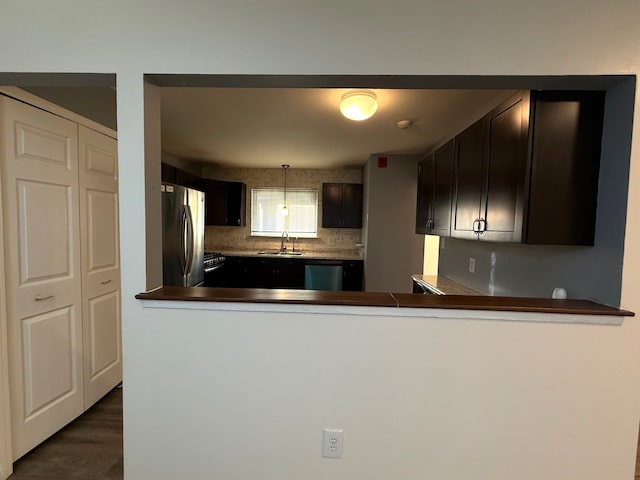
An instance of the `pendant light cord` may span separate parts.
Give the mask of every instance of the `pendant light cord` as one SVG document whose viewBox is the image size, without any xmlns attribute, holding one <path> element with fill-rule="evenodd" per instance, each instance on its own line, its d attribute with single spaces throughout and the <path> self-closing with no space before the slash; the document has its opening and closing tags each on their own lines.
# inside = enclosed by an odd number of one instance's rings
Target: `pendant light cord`
<svg viewBox="0 0 640 480">
<path fill-rule="evenodd" d="M 287 170 L 290 166 L 287 164 L 283 164 L 282 167 L 284 170 L 284 207 L 286 210 L 287 206 L 287 201 L 286 203 L 287 195 Z"/>
</svg>

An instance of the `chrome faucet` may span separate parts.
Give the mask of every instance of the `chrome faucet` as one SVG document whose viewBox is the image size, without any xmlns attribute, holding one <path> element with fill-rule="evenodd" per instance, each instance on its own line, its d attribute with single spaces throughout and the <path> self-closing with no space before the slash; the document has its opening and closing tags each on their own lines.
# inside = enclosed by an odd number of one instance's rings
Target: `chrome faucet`
<svg viewBox="0 0 640 480">
<path fill-rule="evenodd" d="M 280 252 L 285 252 L 286 250 L 286 248 L 284 244 L 286 237 L 286 241 L 289 242 L 289 234 L 285 231 L 283 231 L 281 238 L 281 243 Z"/>
</svg>

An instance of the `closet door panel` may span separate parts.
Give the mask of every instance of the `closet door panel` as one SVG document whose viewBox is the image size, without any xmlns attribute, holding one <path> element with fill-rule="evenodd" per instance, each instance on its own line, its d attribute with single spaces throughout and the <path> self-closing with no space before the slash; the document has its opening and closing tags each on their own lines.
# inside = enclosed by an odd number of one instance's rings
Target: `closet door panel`
<svg viewBox="0 0 640 480">
<path fill-rule="evenodd" d="M 118 211 L 117 141 L 112 138 L 84 127 L 79 126 L 79 159 L 81 200 L 80 204 L 82 251 L 83 307 L 84 360 L 84 406 L 86 410 L 122 380 L 119 248 Z"/>
<path fill-rule="evenodd" d="M 10 384 L 13 448 L 14 459 L 18 458 L 83 412 L 81 290 L 77 144 L 77 124 L 41 110 L 7 98 L 0 98 L 0 139 L 2 161 L 3 217 L 4 230 Z"/>
<path fill-rule="evenodd" d="M 88 321 L 91 353 L 89 379 L 93 380 L 115 364 L 120 361 L 120 335 L 118 329 L 119 323 L 112 320 L 119 317 L 120 304 L 119 297 L 119 292 L 115 291 L 99 297 L 89 300 L 89 317 Z"/>
<path fill-rule="evenodd" d="M 16 179 L 19 232 L 19 242 L 21 246 L 20 259 L 20 280 L 21 286 L 34 282 L 68 278 L 72 275 L 73 267 L 70 249 L 73 232 L 69 216 L 70 212 L 68 207 L 72 196 L 69 186 L 38 181 Z M 46 239 L 47 248 L 43 248 L 43 239 Z M 49 221 L 53 217 L 56 221 Z"/>
<path fill-rule="evenodd" d="M 86 189 L 87 209 L 87 258 L 88 262 L 87 271 L 90 275 L 107 269 L 118 269 L 117 244 L 117 207 L 117 194 L 110 192 Z"/>
<path fill-rule="evenodd" d="M 76 359 L 68 353 L 78 347 L 74 344 L 76 340 L 73 333 L 77 320 L 74 310 L 68 307 L 34 316 L 23 320 L 23 349 L 25 370 L 25 415 L 29 418 L 50 407 L 62 401 L 68 396 L 77 392 L 78 380 L 75 375 L 76 369 Z M 56 338 L 57 342 L 52 342 L 50 338 Z"/>
</svg>

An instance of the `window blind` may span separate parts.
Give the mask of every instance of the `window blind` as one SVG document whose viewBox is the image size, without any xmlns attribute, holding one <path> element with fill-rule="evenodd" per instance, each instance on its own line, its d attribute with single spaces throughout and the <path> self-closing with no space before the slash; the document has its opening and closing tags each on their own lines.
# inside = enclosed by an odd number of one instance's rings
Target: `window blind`
<svg viewBox="0 0 640 480">
<path fill-rule="evenodd" d="M 313 189 L 287 189 L 286 195 L 287 199 L 288 216 L 283 216 L 282 211 L 284 204 L 284 188 L 258 188 L 251 191 L 251 235 L 262 236 L 273 236 L 280 237 L 285 230 L 290 236 L 305 238 L 317 238 L 318 191 Z"/>
</svg>

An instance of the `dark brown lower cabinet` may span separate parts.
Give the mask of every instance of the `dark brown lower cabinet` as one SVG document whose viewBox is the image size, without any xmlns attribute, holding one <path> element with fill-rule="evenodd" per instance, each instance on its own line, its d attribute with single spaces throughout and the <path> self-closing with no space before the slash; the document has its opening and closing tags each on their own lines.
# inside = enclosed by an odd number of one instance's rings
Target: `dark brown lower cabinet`
<svg viewBox="0 0 640 480">
<path fill-rule="evenodd" d="M 254 284 L 255 280 L 255 276 L 252 270 L 252 257 L 245 257 L 227 256 L 223 267 L 224 271 L 224 275 L 216 286 L 234 288 L 257 288 Z"/>
<path fill-rule="evenodd" d="M 304 264 L 297 259 L 276 259 L 273 269 L 275 273 L 274 283 L 275 288 L 298 289 L 304 288 Z"/>
<path fill-rule="evenodd" d="M 305 265 L 309 264 L 318 265 L 341 265 L 343 269 L 342 291 L 362 291 L 363 281 L 363 260 L 331 260 L 296 258 L 253 257 L 245 257 L 227 256 L 224 268 L 224 276 L 218 282 L 216 286 L 237 288 L 272 288 L 303 289 L 305 284 Z"/>
<path fill-rule="evenodd" d="M 363 280 L 364 272 L 363 261 L 359 260 L 354 261 L 343 261 L 343 274 L 342 291 L 363 291 Z"/>
<path fill-rule="evenodd" d="M 225 276 L 221 286 L 236 288 L 276 288 L 299 289 L 304 288 L 304 262 L 297 259 L 264 257 L 238 257 L 228 256 L 224 264 Z"/>
</svg>

